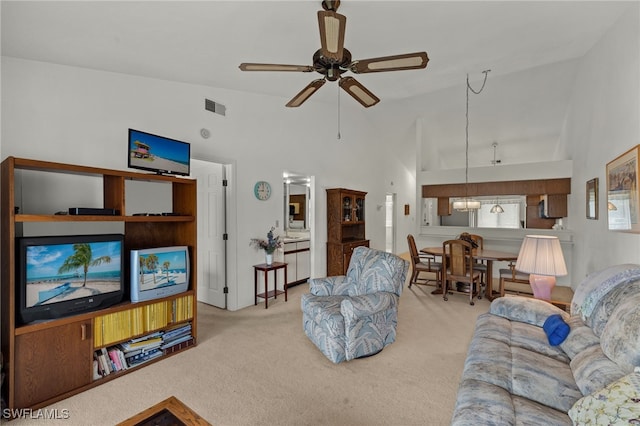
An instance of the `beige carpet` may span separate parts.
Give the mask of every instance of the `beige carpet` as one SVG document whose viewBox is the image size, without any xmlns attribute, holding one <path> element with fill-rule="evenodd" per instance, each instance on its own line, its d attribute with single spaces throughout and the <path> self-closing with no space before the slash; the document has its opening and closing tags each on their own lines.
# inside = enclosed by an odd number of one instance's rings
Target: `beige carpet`
<svg viewBox="0 0 640 426">
<path fill-rule="evenodd" d="M 483 299 L 470 307 L 466 295 L 452 294 L 448 302 L 430 294 L 433 287 L 405 287 L 400 303 L 397 341 L 375 356 L 335 365 L 325 358 L 307 338 L 302 329 L 300 296 L 309 289 L 307 284 L 290 288 L 288 303 L 281 297 L 270 301 L 268 310 L 261 304 L 230 313 L 207 305 L 199 304 L 198 346 L 53 405 L 47 409 L 68 410 L 69 418 L 62 420 L 14 420 L 11 425 L 113 425 L 173 395 L 214 425 L 445 425 L 450 423 L 459 379 L 477 315 L 488 310 L 489 302 Z"/>
</svg>

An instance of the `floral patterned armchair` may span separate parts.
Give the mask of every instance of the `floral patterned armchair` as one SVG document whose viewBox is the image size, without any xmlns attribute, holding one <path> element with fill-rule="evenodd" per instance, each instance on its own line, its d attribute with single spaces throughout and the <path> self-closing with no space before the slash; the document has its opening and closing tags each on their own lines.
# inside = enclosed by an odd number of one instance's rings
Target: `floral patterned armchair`
<svg viewBox="0 0 640 426">
<path fill-rule="evenodd" d="M 353 252 L 346 275 L 314 279 L 310 279 L 310 293 L 303 294 L 301 301 L 303 316 L 303 328 L 307 336 L 329 360 L 335 363 L 372 355 L 379 352 L 387 345 L 395 342 L 397 319 L 397 307 L 410 263 L 392 254 L 362 246 L 356 248 Z"/>
</svg>

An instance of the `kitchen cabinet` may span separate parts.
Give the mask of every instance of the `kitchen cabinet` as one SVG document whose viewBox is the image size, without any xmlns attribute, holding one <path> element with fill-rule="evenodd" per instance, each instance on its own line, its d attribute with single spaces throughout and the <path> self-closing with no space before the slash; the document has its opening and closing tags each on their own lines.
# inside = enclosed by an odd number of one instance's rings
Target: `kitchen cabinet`
<svg viewBox="0 0 640 426">
<path fill-rule="evenodd" d="M 365 202 L 366 192 L 341 188 L 326 189 L 327 195 L 327 276 L 342 275 L 346 274 L 353 249 L 359 246 L 369 246 L 369 242 L 365 237 Z"/>
<path fill-rule="evenodd" d="M 287 285 L 290 286 L 306 282 L 310 276 L 310 240 L 304 240 L 306 241 L 285 242 L 284 247 L 284 262 L 288 263 L 287 280 Z"/>
</svg>

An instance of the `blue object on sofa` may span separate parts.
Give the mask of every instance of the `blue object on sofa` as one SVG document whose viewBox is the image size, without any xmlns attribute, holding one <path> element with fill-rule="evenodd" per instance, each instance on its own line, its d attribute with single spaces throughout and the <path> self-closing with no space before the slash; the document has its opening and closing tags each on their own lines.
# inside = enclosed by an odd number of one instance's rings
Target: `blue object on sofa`
<svg viewBox="0 0 640 426">
<path fill-rule="evenodd" d="M 570 332 L 570 326 L 565 322 L 560 314 L 555 314 L 549 316 L 545 321 L 543 325 L 543 329 L 546 335 L 551 346 L 556 346 L 562 343 L 566 338 Z"/>
<path fill-rule="evenodd" d="M 397 307 L 410 263 L 392 254 L 362 246 L 354 249 L 346 275 L 312 279 L 309 280 L 310 293 L 302 294 L 301 305 L 303 316 L 303 328 L 305 333 L 327 358 L 333 362 L 337 363 L 375 354 L 395 341 L 397 321 Z"/>
</svg>

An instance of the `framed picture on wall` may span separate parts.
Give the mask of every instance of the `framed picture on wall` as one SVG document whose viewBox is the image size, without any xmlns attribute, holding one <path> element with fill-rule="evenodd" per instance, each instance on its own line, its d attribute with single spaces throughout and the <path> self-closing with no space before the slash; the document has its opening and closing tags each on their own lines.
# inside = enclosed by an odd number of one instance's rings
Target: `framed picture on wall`
<svg viewBox="0 0 640 426">
<path fill-rule="evenodd" d="M 598 219 L 598 179 L 597 177 L 586 182 L 586 218 L 596 220 Z"/>
<path fill-rule="evenodd" d="M 640 233 L 640 216 L 639 191 L 637 179 L 639 174 L 638 165 L 640 145 L 636 146 L 613 160 L 606 165 L 607 188 L 607 197 L 608 229 L 618 231 Z"/>
</svg>

